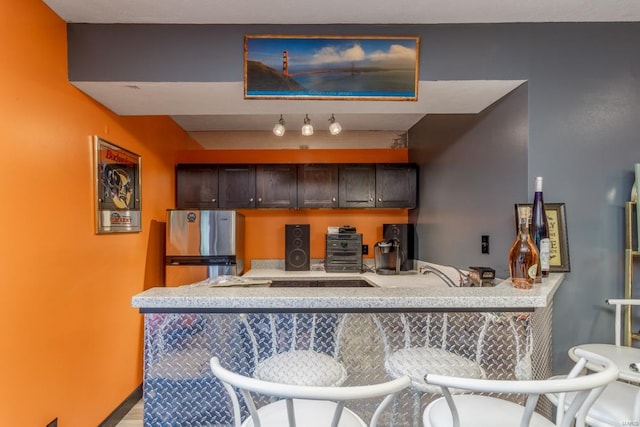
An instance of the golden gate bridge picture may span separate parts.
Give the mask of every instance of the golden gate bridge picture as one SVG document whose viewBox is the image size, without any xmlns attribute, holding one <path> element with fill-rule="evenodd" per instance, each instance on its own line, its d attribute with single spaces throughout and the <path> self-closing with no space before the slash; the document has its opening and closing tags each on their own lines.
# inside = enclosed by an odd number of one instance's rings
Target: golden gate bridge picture
<svg viewBox="0 0 640 427">
<path fill-rule="evenodd" d="M 246 35 L 244 49 L 244 77 L 245 99 L 342 99 L 417 100 L 419 37 L 384 37 L 298 36 Z"/>
</svg>

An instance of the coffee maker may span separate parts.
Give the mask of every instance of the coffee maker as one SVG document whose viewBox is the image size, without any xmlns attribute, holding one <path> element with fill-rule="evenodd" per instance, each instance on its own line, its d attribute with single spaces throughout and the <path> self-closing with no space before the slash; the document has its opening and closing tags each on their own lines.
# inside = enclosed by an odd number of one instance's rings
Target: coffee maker
<svg viewBox="0 0 640 427">
<path fill-rule="evenodd" d="M 399 243 L 398 239 L 392 238 L 394 239 L 388 239 L 377 242 L 374 246 L 374 253 L 375 271 L 377 274 L 386 275 L 399 274 L 400 270 L 401 262 Z"/>
<path fill-rule="evenodd" d="M 391 239 L 396 238 L 399 242 L 399 248 L 401 260 L 400 271 L 408 271 L 413 269 L 414 260 L 416 259 L 415 255 L 417 254 L 415 231 L 415 224 L 383 224 L 383 239 Z"/>
</svg>

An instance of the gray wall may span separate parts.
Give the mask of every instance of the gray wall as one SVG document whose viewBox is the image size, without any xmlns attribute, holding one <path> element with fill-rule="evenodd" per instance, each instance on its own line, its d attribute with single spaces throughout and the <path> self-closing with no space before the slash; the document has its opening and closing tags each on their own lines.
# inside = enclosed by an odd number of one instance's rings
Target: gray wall
<svg viewBox="0 0 640 427">
<path fill-rule="evenodd" d="M 545 201 L 564 202 L 566 206 L 572 272 L 568 274 L 555 299 L 554 324 L 554 369 L 561 372 L 568 366 L 566 351 L 573 345 L 590 341 L 612 342 L 612 318 L 604 299 L 623 295 L 624 227 L 623 218 L 624 202 L 628 200 L 633 179 L 633 164 L 640 159 L 637 119 L 640 115 L 640 57 L 635 53 L 640 37 L 640 24 L 546 24 L 542 25 L 519 25 L 440 27 L 429 33 L 433 45 L 442 46 L 426 66 L 429 78 L 522 78 L 528 80 L 528 201 L 532 200 L 533 180 L 536 175 L 545 177 Z M 493 177 L 477 179 L 467 193 L 453 197 L 471 197 L 473 193 L 489 188 Z M 513 178 L 496 170 L 504 181 Z M 453 254 L 446 262 L 457 263 Z M 497 208 L 495 214 L 499 216 L 505 213 Z"/>
<path fill-rule="evenodd" d="M 411 222 L 417 224 L 419 258 L 441 264 L 452 264 L 465 269 L 470 266 L 488 266 L 494 268 L 498 277 L 509 277 L 507 253 L 516 235 L 514 202 L 528 203 L 527 151 L 528 137 L 527 85 L 525 84 L 479 115 L 428 115 L 409 132 L 409 159 L 419 165 L 419 207 L 411 212 Z M 490 254 L 481 254 L 481 235 L 490 235 Z"/>
<path fill-rule="evenodd" d="M 531 201 L 533 178 L 539 175 L 545 177 L 545 198 L 547 202 L 564 202 L 566 206 L 572 271 L 567 277 L 555 299 L 554 332 L 554 361 L 556 370 L 561 371 L 567 366 L 566 350 L 572 345 L 588 341 L 611 341 L 612 317 L 603 300 L 623 294 L 623 208 L 631 190 L 633 164 L 640 160 L 638 139 L 640 110 L 640 55 L 636 54 L 640 42 L 640 24 L 576 23 L 572 24 L 540 24 L 387 26 L 212 26 L 94 25 L 70 24 L 68 28 L 69 48 L 69 75 L 71 80 L 188 81 L 242 81 L 242 50 L 244 34 L 274 34 L 421 35 L 420 80 L 490 79 L 522 79 L 528 81 L 528 156 L 527 175 L 496 203 L 494 213 L 510 231 L 511 225 L 507 219 L 525 184 Z M 488 175 L 472 180 L 465 193 L 458 187 L 447 196 L 453 199 L 468 198 L 498 181 L 514 179 L 497 167 Z M 458 217 L 428 229 L 428 234 L 443 235 L 445 230 L 455 229 Z M 458 176 L 441 172 L 441 184 L 458 183 Z M 452 249 L 443 263 L 460 264 L 460 260 Z M 493 251 L 499 251 L 499 242 L 494 242 Z M 499 237 L 500 231 L 488 230 Z"/>
</svg>

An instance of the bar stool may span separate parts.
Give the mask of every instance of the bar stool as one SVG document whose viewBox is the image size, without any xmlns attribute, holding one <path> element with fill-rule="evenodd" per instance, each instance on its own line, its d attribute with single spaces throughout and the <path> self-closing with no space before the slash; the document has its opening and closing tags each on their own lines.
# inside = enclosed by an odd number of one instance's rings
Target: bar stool
<svg viewBox="0 0 640 427">
<path fill-rule="evenodd" d="M 568 375 L 563 378 L 553 378 L 545 380 L 499 380 L 466 378 L 429 374 L 425 377 L 425 382 L 431 385 L 441 387 L 444 396 L 430 403 L 423 412 L 424 427 L 474 427 L 521 426 L 544 427 L 558 426 L 567 427 L 571 426 L 576 418 L 576 427 L 581 427 L 585 425 L 584 417 L 578 416 L 590 408 L 607 385 L 617 379 L 618 369 L 611 359 L 583 350 L 579 349 L 575 351 L 578 360 Z M 548 393 L 555 393 L 559 398 L 561 410 L 557 411 L 555 423 L 534 411 L 539 397 Z M 475 394 L 462 394 L 452 395 L 452 389 L 483 393 L 527 394 L 526 406 L 501 398 Z M 585 375 L 579 375 L 588 363 L 599 367 L 599 372 Z M 570 402 L 565 404 L 566 395 L 572 391 Z"/>
<path fill-rule="evenodd" d="M 640 425 L 640 372 L 631 368 L 631 363 L 640 363 L 640 349 L 621 345 L 622 325 L 622 306 L 640 306 L 640 299 L 610 299 L 605 302 L 615 307 L 614 344 L 592 343 L 575 346 L 569 350 L 569 357 L 575 361 L 579 356 L 579 351 L 586 350 L 611 359 L 617 366 L 619 370 L 618 381 L 609 384 L 585 415 L 587 424 L 597 427 L 602 426 Z M 555 406 L 559 405 L 558 396 L 553 394 L 548 397 Z M 598 365 L 587 364 L 588 369 L 601 369 Z M 566 400 L 571 402 L 571 395 Z"/>
<path fill-rule="evenodd" d="M 425 375 L 429 373 L 438 373 L 444 375 L 461 376 L 471 378 L 486 378 L 486 373 L 481 364 L 485 336 L 492 319 L 491 313 L 474 313 L 482 322 L 476 330 L 472 357 L 465 357 L 450 350 L 449 336 L 452 335 L 449 329 L 449 313 L 435 313 L 408 315 L 402 313 L 398 315 L 402 335 L 402 341 L 401 346 L 391 344 L 392 336 L 387 334 L 383 323 L 378 315 L 372 315 L 372 319 L 380 332 L 383 343 L 385 354 L 384 366 L 389 375 L 395 378 L 407 375 L 411 378 L 413 398 L 413 414 L 414 426 L 420 416 L 420 400 L 423 393 L 439 394 L 441 390 L 438 386 L 423 382 Z M 414 333 L 413 322 L 423 322 L 424 324 L 420 331 L 425 333 Z"/>
<path fill-rule="evenodd" d="M 254 366 L 253 375 L 257 379 L 285 384 L 313 386 L 338 386 L 344 383 L 347 377 L 346 369 L 339 359 L 340 343 L 346 314 L 289 313 L 271 314 L 241 314 L 240 319 L 249 337 Z"/>
<path fill-rule="evenodd" d="M 232 402 L 235 423 L 235 427 L 281 427 L 285 426 L 316 427 L 367 427 L 365 421 L 356 413 L 345 407 L 346 403 L 351 400 L 384 397 L 375 410 L 369 426 L 376 427 L 382 413 L 401 390 L 410 385 L 409 377 L 403 377 L 379 384 L 344 387 L 314 387 L 267 382 L 235 373 L 221 366 L 218 357 L 213 357 L 210 363 L 213 374 L 222 381 Z M 266 395 L 281 399 L 267 404 L 258 409 L 251 393 Z M 248 408 L 250 416 L 242 422 L 240 402 L 235 390 L 241 394 Z"/>
</svg>

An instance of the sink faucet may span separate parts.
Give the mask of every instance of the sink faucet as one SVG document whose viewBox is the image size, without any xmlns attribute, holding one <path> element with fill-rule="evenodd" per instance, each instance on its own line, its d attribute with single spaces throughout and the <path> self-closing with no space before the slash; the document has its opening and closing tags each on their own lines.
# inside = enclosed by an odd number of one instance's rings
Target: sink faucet
<svg viewBox="0 0 640 427">
<path fill-rule="evenodd" d="M 468 281 L 468 275 L 464 274 L 461 270 L 455 267 L 452 267 L 459 273 L 460 277 L 459 283 L 457 284 L 448 276 L 440 270 L 432 266 L 427 265 L 423 265 L 421 268 L 423 274 L 429 273 L 433 273 L 441 279 L 450 287 L 462 287 L 469 286 Z"/>
</svg>

